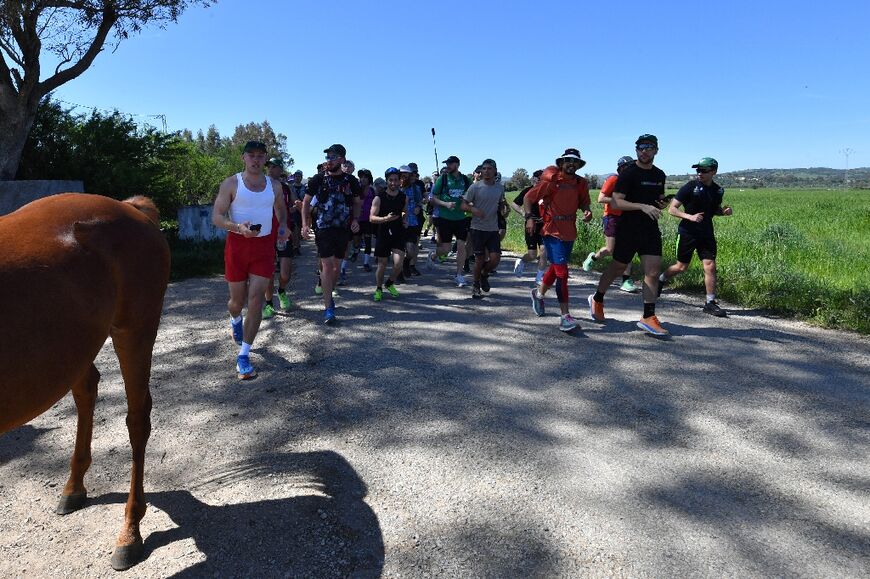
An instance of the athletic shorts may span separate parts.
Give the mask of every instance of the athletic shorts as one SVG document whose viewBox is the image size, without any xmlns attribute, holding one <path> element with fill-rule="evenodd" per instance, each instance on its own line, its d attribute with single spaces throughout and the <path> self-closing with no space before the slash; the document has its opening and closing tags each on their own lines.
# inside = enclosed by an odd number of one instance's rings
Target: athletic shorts
<svg viewBox="0 0 870 579">
<path fill-rule="evenodd" d="M 626 226 L 625 222 L 621 220 L 616 233 L 614 250 L 612 256 L 614 261 L 621 263 L 630 263 L 636 254 L 640 256 L 662 256 L 662 240 L 660 231 L 656 225 L 639 228 L 633 224 Z"/>
<path fill-rule="evenodd" d="M 417 243 L 421 235 L 422 229 L 422 225 L 418 225 L 414 226 L 410 226 L 406 228 L 406 235 L 405 239 L 407 243 Z"/>
<path fill-rule="evenodd" d="M 535 222 L 534 230 L 531 234 L 524 228 L 525 241 L 527 249 L 532 250 L 536 250 L 543 242 L 541 233 L 543 228 L 543 222 Z"/>
<path fill-rule="evenodd" d="M 292 239 L 287 239 L 286 246 L 284 250 L 279 250 L 276 244 L 275 249 L 276 253 L 279 258 L 293 258 L 295 250 L 292 243 Z"/>
<path fill-rule="evenodd" d="M 363 236 L 372 235 L 376 232 L 377 227 L 369 221 L 359 221 L 359 235 Z"/>
<path fill-rule="evenodd" d="M 486 231 L 471 229 L 470 231 L 472 248 L 475 255 L 481 255 L 488 251 L 491 253 L 501 253 L 500 236 L 498 231 Z"/>
<path fill-rule="evenodd" d="M 458 241 L 466 241 L 468 233 L 468 223 L 465 219 L 457 220 L 451 220 L 443 218 L 435 218 L 435 225 L 439 243 L 450 243 L 455 236 Z"/>
<path fill-rule="evenodd" d="M 275 270 L 275 255 L 274 236 L 270 235 L 253 238 L 247 238 L 237 233 L 228 233 L 225 244 L 225 279 L 229 282 L 237 282 L 246 281 L 251 274 L 266 278 L 271 278 Z"/>
<path fill-rule="evenodd" d="M 616 237 L 617 226 L 619 221 L 619 216 L 611 215 L 606 215 L 602 217 L 602 226 L 604 233 L 605 237 L 612 238 Z"/>
<path fill-rule="evenodd" d="M 405 228 L 401 225 L 401 221 L 388 224 L 381 225 L 378 231 L 375 246 L 375 257 L 389 257 L 394 250 L 403 251 L 404 253 L 407 233 Z"/>
<path fill-rule="evenodd" d="M 574 241 L 564 241 L 558 238 L 551 236 L 543 236 L 543 244 L 547 253 L 547 258 L 550 263 L 556 265 L 563 265 L 568 263 L 573 249 Z"/>
<path fill-rule="evenodd" d="M 691 262 L 693 254 L 696 250 L 700 259 L 705 260 L 715 260 L 717 253 L 717 245 L 715 237 L 694 237 L 693 235 L 685 233 L 678 233 L 677 240 L 677 260 L 681 263 L 688 264 Z"/>
<path fill-rule="evenodd" d="M 350 229 L 331 227 L 318 230 L 315 238 L 319 258 L 326 258 L 334 257 L 340 259 L 344 259 L 351 236 Z"/>
</svg>

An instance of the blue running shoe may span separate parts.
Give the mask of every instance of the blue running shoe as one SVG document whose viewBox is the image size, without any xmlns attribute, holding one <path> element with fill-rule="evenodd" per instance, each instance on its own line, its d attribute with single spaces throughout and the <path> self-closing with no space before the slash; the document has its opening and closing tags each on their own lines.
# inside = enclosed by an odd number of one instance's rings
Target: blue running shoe
<svg viewBox="0 0 870 579">
<path fill-rule="evenodd" d="M 243 319 L 236 323 L 231 320 L 232 336 L 237 345 L 241 346 L 243 339 Z"/>
<path fill-rule="evenodd" d="M 334 322 L 336 318 L 334 309 L 334 305 L 325 309 L 324 316 L 324 324 L 330 324 Z"/>
<path fill-rule="evenodd" d="M 238 374 L 238 378 L 241 380 L 247 380 L 253 378 L 257 375 L 251 363 L 248 355 L 239 355 L 237 358 L 237 363 L 236 367 Z"/>
</svg>

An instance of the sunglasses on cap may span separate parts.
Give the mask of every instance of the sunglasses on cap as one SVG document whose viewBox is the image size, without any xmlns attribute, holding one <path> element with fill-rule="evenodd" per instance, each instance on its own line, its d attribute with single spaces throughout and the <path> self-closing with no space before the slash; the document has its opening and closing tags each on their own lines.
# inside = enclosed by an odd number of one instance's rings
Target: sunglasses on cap
<svg viewBox="0 0 870 579">
<path fill-rule="evenodd" d="M 637 145 L 636 148 L 637 150 L 642 151 L 656 149 L 656 145 L 651 144 L 647 143 L 642 143 L 644 144 Z"/>
</svg>

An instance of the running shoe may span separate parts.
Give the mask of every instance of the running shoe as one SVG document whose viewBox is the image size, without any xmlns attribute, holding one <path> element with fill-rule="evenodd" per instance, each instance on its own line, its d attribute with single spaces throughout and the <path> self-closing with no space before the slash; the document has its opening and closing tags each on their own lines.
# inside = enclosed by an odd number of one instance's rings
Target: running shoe
<svg viewBox="0 0 870 579">
<path fill-rule="evenodd" d="M 254 378 L 257 375 L 251 363 L 248 355 L 238 355 L 236 367 L 239 380 L 246 380 Z"/>
<path fill-rule="evenodd" d="M 513 271 L 517 277 L 522 277 L 524 270 L 524 263 L 522 259 L 519 258 L 515 260 Z"/>
<path fill-rule="evenodd" d="M 410 271 L 411 275 L 416 276 L 422 276 L 421 272 L 417 269 L 415 265 L 411 265 L 410 267 Z"/>
<path fill-rule="evenodd" d="M 574 330 L 577 326 L 577 322 L 570 314 L 561 315 L 560 318 L 559 331 L 568 332 Z"/>
<path fill-rule="evenodd" d="M 483 294 L 482 294 L 480 285 L 477 283 L 475 283 L 472 290 L 472 298 L 475 299 L 481 299 L 483 298 Z"/>
<path fill-rule="evenodd" d="M 389 284 L 391 285 L 385 286 L 387 291 L 394 297 L 399 297 L 400 294 L 398 290 L 395 286 L 394 284 Z"/>
<path fill-rule="evenodd" d="M 533 288 L 531 291 L 532 309 L 535 314 L 540 317 L 544 316 L 545 312 L 544 299 L 540 295 L 537 288 Z"/>
<path fill-rule="evenodd" d="M 636 293 L 639 289 L 634 283 L 632 279 L 626 279 L 621 285 L 619 289 L 624 292 L 629 293 Z"/>
<path fill-rule="evenodd" d="M 582 264 L 582 268 L 585 273 L 591 271 L 594 259 L 595 253 L 591 251 L 588 255 Z"/>
<path fill-rule="evenodd" d="M 321 284 L 320 286 L 319 284 L 315 286 L 314 291 L 315 295 L 317 295 L 319 296 L 323 294 L 323 290 Z"/>
<path fill-rule="evenodd" d="M 445 255 L 441 255 L 436 259 L 442 264 L 446 263 L 448 261 L 448 257 Z"/>
<path fill-rule="evenodd" d="M 323 322 L 328 325 L 335 321 L 336 318 L 334 309 L 334 305 L 333 305 L 325 309 L 324 314 L 324 318 Z"/>
<path fill-rule="evenodd" d="M 374 301 L 378 302 L 382 300 L 383 294 L 382 289 L 378 288 L 377 288 L 374 293 L 373 297 Z"/>
<path fill-rule="evenodd" d="M 662 327 L 656 316 L 653 315 L 642 319 L 636 324 L 639 328 L 655 336 L 665 336 L 670 335 L 668 331 Z"/>
<path fill-rule="evenodd" d="M 590 316 L 593 321 L 600 322 L 605 322 L 603 301 L 599 302 L 595 301 L 593 295 L 589 295 L 588 300 Z"/>
<path fill-rule="evenodd" d="M 457 274 L 454 279 L 454 280 L 458 287 L 463 288 L 463 287 L 467 287 L 468 284 L 464 275 L 460 274 Z"/>
<path fill-rule="evenodd" d="M 233 340 L 237 343 L 237 345 L 241 346 L 243 339 L 243 320 L 240 320 L 237 324 L 231 320 L 231 327 Z"/>
<path fill-rule="evenodd" d="M 275 310 L 272 304 L 267 302 L 262 309 L 262 319 L 269 319 L 275 316 Z"/>
<path fill-rule="evenodd" d="M 483 275 L 482 273 L 480 280 L 480 286 L 481 290 L 485 293 L 490 293 L 491 287 L 489 281 L 489 274 Z"/>
<path fill-rule="evenodd" d="M 286 310 L 290 309 L 292 305 L 290 298 L 284 293 L 278 292 L 278 298 L 281 309 Z"/>
<path fill-rule="evenodd" d="M 717 317 L 727 317 L 727 314 L 725 310 L 721 308 L 716 300 L 711 300 L 704 305 L 703 310 L 705 313 L 710 314 Z"/>
</svg>

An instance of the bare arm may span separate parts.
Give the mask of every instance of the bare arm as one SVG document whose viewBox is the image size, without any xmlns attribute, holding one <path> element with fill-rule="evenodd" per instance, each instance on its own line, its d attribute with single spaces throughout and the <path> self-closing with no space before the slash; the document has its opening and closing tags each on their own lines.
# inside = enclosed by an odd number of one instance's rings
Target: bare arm
<svg viewBox="0 0 870 579">
<path fill-rule="evenodd" d="M 304 197 L 302 205 L 302 229 L 301 234 L 303 239 L 309 239 L 310 235 L 311 205 L 312 195 L 306 194 Z"/>
<path fill-rule="evenodd" d="M 251 223 L 247 221 L 243 223 L 235 223 L 231 221 L 228 215 L 230 206 L 235 196 L 237 183 L 234 177 L 230 177 L 221 183 L 217 196 L 213 205 L 212 218 L 212 223 L 217 227 L 224 230 L 237 233 L 247 237 L 256 237 L 259 233 L 251 231 L 248 227 Z"/>
<path fill-rule="evenodd" d="M 278 235 L 278 240 L 283 241 L 289 237 L 289 231 L 287 225 L 287 215 L 288 209 L 286 205 L 281 184 L 281 183 L 275 180 L 271 180 L 275 199 L 274 202 L 273 208 L 278 221 L 279 228 Z"/>
</svg>

